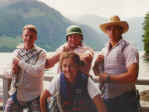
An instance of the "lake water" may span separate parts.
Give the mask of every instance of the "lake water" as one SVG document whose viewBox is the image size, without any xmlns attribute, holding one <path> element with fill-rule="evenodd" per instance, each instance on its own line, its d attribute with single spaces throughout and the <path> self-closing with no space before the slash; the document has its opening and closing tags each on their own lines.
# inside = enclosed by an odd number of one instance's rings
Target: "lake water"
<svg viewBox="0 0 149 112">
<path fill-rule="evenodd" d="M 138 78 L 141 79 L 149 79 L 149 62 L 145 61 L 143 57 L 143 52 L 139 52 L 139 60 L 140 58 L 139 62 L 140 60 L 139 65 L 139 74 Z M 8 65 L 10 62 L 12 58 L 12 53 L 0 53 L 0 61 L 1 59 L 0 64 L 0 75 L 2 75 L 5 70 L 8 66 Z M 47 70 L 46 75 L 56 75 L 57 71 L 57 65 L 55 66 L 48 71 Z M 149 86 L 138 86 L 136 87 L 140 90 L 138 91 L 149 90 Z M 0 78 L 0 97 L 2 94 L 2 81 Z M 48 85 L 47 82 L 44 82 L 45 87 L 46 86 Z M 50 53 L 48 53 L 52 55 L 52 53 L 52 52 Z M 96 58 L 96 53 L 95 56 Z M 92 70 L 91 73 L 92 75 Z M 93 61 L 94 63 L 94 60 Z"/>
<path fill-rule="evenodd" d="M 139 52 L 139 60 L 140 58 L 139 63 L 140 61 L 139 66 L 139 77 L 137 78 L 142 79 L 149 79 L 149 60 L 148 62 L 144 60 L 143 54 L 145 53 L 141 52 L 143 51 Z M 0 75 L 3 74 L 4 71 L 8 66 L 12 58 L 12 53 L 0 53 Z M 55 67 L 51 68 L 48 72 L 48 74 L 53 75 L 55 75 L 57 71 L 57 64 Z M 97 54 L 95 54 L 94 59 L 95 59 Z M 48 53 L 52 55 L 52 51 L 51 53 Z M 91 72 L 92 74 L 92 71 Z"/>
<path fill-rule="evenodd" d="M 140 60 L 139 67 L 139 77 L 137 78 L 142 79 L 149 79 L 149 60 L 148 62 L 144 60 L 143 56 L 143 52 L 141 52 L 143 51 L 139 52 L 139 60 L 140 58 L 139 62 Z M 6 67 L 7 69 L 7 66 L 10 62 L 12 58 L 12 53 L 0 53 L 0 73 L 1 75 Z M 55 74 L 57 70 L 56 71 L 57 66 L 56 68 L 57 64 L 56 66 L 49 70 L 49 72 L 52 76 L 53 75 Z M 52 55 L 52 51 L 51 53 L 48 53 Z M 93 57 L 96 57 L 96 53 L 95 56 Z"/>
</svg>

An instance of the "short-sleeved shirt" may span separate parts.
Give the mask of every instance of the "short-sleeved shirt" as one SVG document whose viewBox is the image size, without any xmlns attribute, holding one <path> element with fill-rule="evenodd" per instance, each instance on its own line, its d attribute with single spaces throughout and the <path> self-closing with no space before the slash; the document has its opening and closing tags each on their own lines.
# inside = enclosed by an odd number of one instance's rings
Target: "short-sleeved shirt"
<svg viewBox="0 0 149 112">
<path fill-rule="evenodd" d="M 84 44 L 80 45 L 82 46 L 79 46 L 72 51 L 74 52 L 80 56 L 82 55 L 86 55 L 87 54 L 92 56 L 92 58 L 94 54 L 94 50 Z M 56 54 L 63 51 L 64 49 L 68 44 L 69 43 L 66 43 L 62 45 L 56 50 L 55 54 L 56 52 Z M 59 74 L 60 70 L 58 67 L 58 72 Z"/>
<path fill-rule="evenodd" d="M 55 93 L 59 93 L 60 91 L 60 75 L 58 75 L 50 82 L 48 83 L 50 83 L 47 89 L 51 95 L 55 95 Z M 93 99 L 95 96 L 100 95 L 101 91 L 99 90 L 97 86 L 92 80 L 93 79 L 88 78 L 87 89 L 90 97 Z"/>
<path fill-rule="evenodd" d="M 20 68 L 19 74 L 17 75 L 18 79 L 17 93 L 17 97 L 18 101 L 24 101 L 24 102 L 33 100 L 35 98 L 40 96 L 41 92 L 43 89 L 43 82 L 44 68 L 46 60 L 46 51 L 43 49 L 35 45 L 32 49 L 28 50 L 25 50 L 22 45 L 17 49 L 14 52 L 14 56 L 19 57 L 20 57 L 21 60 L 19 61 L 18 65 Z M 12 87 L 10 91 L 10 95 L 12 90 L 16 88 L 14 88 Z M 29 58 L 30 56 L 30 60 L 28 60 Z M 12 76 L 13 78 L 13 75 Z"/>
<path fill-rule="evenodd" d="M 83 54 L 87 54 L 94 55 L 94 53 L 93 49 L 90 48 L 84 44 L 80 45 L 82 46 L 79 46 L 73 50 L 73 51 L 79 55 Z M 56 50 L 56 52 L 60 52 L 64 50 L 62 49 L 66 48 L 64 47 L 68 45 L 68 43 L 66 43 L 62 45 Z"/>
<path fill-rule="evenodd" d="M 112 49 L 110 46 L 110 42 L 108 42 L 108 43 L 104 49 L 104 72 L 108 73 L 106 74 L 114 75 L 123 73 L 127 72 L 129 66 L 134 63 L 138 63 L 139 65 L 139 55 L 137 49 L 136 49 L 127 41 L 123 39 L 121 39 Z M 105 89 L 104 98 L 112 98 L 120 95 L 128 91 L 130 91 L 134 89 L 135 88 L 135 84 L 133 83 L 124 84 L 114 83 L 106 83 L 105 85 Z"/>
</svg>

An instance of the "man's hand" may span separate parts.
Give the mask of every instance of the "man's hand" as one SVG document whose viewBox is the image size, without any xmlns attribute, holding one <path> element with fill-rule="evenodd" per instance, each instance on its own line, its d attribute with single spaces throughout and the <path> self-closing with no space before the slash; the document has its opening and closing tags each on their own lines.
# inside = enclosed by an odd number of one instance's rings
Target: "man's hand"
<svg viewBox="0 0 149 112">
<path fill-rule="evenodd" d="M 48 59 L 46 59 L 45 67 L 46 69 L 50 68 L 50 63 Z"/>
<path fill-rule="evenodd" d="M 104 56 L 103 55 L 99 55 L 97 58 L 93 67 L 94 74 L 97 76 L 98 76 L 100 72 L 99 68 L 99 64 L 103 62 L 101 61 L 104 61 Z"/>
<path fill-rule="evenodd" d="M 99 63 L 103 61 L 104 59 L 104 55 L 98 55 L 98 58 L 97 56 L 96 62 L 100 62 Z"/>
<path fill-rule="evenodd" d="M 19 66 L 17 65 L 13 65 L 12 68 L 12 72 L 13 74 L 17 74 L 19 71 Z"/>
<path fill-rule="evenodd" d="M 107 82 L 106 81 L 108 76 L 107 73 L 102 73 L 104 74 L 100 74 L 99 81 L 101 83 Z"/>
<path fill-rule="evenodd" d="M 90 64 L 93 58 L 91 54 L 81 54 L 80 56 L 80 60 L 81 60 L 86 64 Z"/>
<path fill-rule="evenodd" d="M 13 59 L 12 68 L 12 72 L 13 74 L 17 74 L 19 72 L 19 68 L 18 64 L 20 60 L 20 59 L 16 57 Z"/>
<path fill-rule="evenodd" d="M 53 67 L 59 60 L 59 58 L 61 54 L 61 52 L 58 53 L 51 57 L 49 57 L 46 59 L 45 68 L 47 69 Z"/>
<path fill-rule="evenodd" d="M 82 66 L 81 71 L 86 74 L 88 75 L 91 65 L 92 59 L 92 55 L 88 54 L 80 55 L 79 53 L 80 59 L 80 60 L 84 62 L 84 66 Z"/>
<path fill-rule="evenodd" d="M 18 64 L 20 60 L 19 58 L 15 57 L 13 60 L 13 65 L 18 65 Z"/>
</svg>

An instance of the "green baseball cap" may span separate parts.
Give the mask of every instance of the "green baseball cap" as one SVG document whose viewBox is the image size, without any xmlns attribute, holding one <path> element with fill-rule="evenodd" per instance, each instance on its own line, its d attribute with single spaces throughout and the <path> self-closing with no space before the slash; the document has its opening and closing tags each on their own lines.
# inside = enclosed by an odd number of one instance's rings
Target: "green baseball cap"
<svg viewBox="0 0 149 112">
<path fill-rule="evenodd" d="M 82 31 L 80 27 L 76 25 L 73 25 L 69 26 L 66 30 L 66 37 L 70 35 L 75 34 L 83 35 Z"/>
</svg>

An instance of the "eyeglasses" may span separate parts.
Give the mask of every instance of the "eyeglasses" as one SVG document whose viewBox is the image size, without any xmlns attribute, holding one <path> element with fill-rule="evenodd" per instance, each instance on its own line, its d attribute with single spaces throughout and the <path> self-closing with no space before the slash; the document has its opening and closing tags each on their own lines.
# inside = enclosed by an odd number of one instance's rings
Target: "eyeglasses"
<svg viewBox="0 0 149 112">
<path fill-rule="evenodd" d="M 69 39 L 78 40 L 82 40 L 82 36 L 80 35 L 71 35 L 70 34 Z"/>
</svg>

